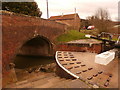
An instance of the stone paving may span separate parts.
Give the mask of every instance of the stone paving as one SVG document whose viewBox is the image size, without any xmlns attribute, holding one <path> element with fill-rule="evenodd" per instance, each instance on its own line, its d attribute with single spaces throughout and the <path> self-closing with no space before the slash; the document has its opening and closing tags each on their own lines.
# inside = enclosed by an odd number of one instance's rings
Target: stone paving
<svg viewBox="0 0 120 90">
<path fill-rule="evenodd" d="M 37 73 L 37 76 L 34 72 L 34 75 L 36 75 L 36 77 L 32 77 L 29 79 L 22 81 L 17 82 L 12 84 L 7 85 L 5 88 L 90 88 L 90 86 L 89 86 L 82 81 L 78 79 L 73 79 L 75 80 L 69 79 L 61 78 L 57 76 L 53 73 L 45 73 L 39 72 L 41 73 Z"/>
<path fill-rule="evenodd" d="M 84 81 L 89 84 L 93 86 L 94 88 L 94 86 L 106 88 L 117 88 L 118 86 L 118 59 L 116 58 L 111 62 L 107 65 L 106 66 L 98 64 L 97 64 L 93 61 L 95 61 L 95 56 L 96 54 L 95 53 L 83 52 L 85 53 L 81 52 L 72 52 L 60 51 L 58 52 L 57 53 L 57 57 L 61 65 L 71 72 L 72 73 L 77 76 Z"/>
<path fill-rule="evenodd" d="M 82 39 L 80 40 L 76 40 L 68 42 L 67 43 L 82 44 L 101 44 L 102 42 L 103 41 L 99 41 L 94 39 Z"/>
</svg>

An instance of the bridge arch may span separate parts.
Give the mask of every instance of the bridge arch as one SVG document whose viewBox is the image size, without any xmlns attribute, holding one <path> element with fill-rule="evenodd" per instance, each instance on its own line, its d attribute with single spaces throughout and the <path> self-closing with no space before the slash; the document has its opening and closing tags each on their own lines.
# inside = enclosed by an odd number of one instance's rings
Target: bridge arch
<svg viewBox="0 0 120 90">
<path fill-rule="evenodd" d="M 16 53 L 14 58 L 13 59 L 13 63 L 15 64 L 15 68 L 18 69 L 23 69 L 28 68 L 34 66 L 44 65 L 47 64 L 52 63 L 54 62 L 53 55 L 53 50 L 54 52 L 53 47 L 53 43 L 47 38 L 43 36 L 39 35 L 35 36 L 24 41 L 19 48 Z"/>
<path fill-rule="evenodd" d="M 43 40 L 45 44 L 46 43 L 49 49 L 44 53 L 41 54 L 46 55 L 54 55 L 55 53 L 55 49 L 56 45 L 55 40 L 58 36 L 64 33 L 66 26 L 65 24 L 62 24 L 52 21 L 39 18 L 26 16 L 11 13 L 6 13 L 5 11 L 3 15 L 2 13 L 2 22 L 3 20 L 2 27 L 2 37 L 3 35 L 2 44 L 2 61 L 3 69 L 2 67 L 3 77 L 3 86 L 12 81 L 13 83 L 14 81 L 10 76 L 12 72 L 11 71 L 10 67 L 9 66 L 10 63 L 14 63 L 15 59 L 14 59 L 20 51 L 20 49 L 28 42 L 32 40 L 30 39 L 37 38 L 39 36 L 40 40 L 38 41 Z M 5 74 L 9 72 L 11 72 L 11 73 L 7 74 Z M 36 34 L 38 36 L 33 36 Z M 45 37 L 42 37 L 43 35 Z M 41 34 L 42 36 L 40 36 Z M 15 21 L 12 21 L 13 20 Z"/>
<path fill-rule="evenodd" d="M 53 53 L 53 43 L 47 38 L 43 36 L 39 35 L 36 36 L 30 39 L 25 41 L 20 48 L 17 53 L 17 54 L 26 55 L 41 56 L 51 56 Z"/>
</svg>

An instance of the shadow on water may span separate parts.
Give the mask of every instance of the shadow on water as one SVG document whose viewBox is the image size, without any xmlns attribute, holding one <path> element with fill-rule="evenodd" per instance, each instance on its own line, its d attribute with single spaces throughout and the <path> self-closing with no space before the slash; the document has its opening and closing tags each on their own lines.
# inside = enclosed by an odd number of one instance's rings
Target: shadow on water
<svg viewBox="0 0 120 90">
<path fill-rule="evenodd" d="M 36 66 L 42 65 L 46 65 L 52 63 L 56 62 L 55 61 L 54 57 L 52 56 L 53 57 L 47 56 L 33 56 L 21 55 L 17 55 L 14 61 L 15 65 L 16 65 L 15 68 L 19 69 L 23 69 Z"/>
</svg>

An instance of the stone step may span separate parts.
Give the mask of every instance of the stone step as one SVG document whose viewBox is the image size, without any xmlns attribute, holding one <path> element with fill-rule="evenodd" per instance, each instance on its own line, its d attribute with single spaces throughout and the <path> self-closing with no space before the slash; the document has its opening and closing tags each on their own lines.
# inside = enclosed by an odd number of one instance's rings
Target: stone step
<svg viewBox="0 0 120 90">
<path fill-rule="evenodd" d="M 55 75 L 54 74 L 50 74 L 50 73 L 45 73 L 41 75 L 38 75 L 35 77 L 28 80 L 34 82 L 40 80 L 40 79 L 48 78 Z M 49 76 L 49 77 L 48 77 Z"/>
<path fill-rule="evenodd" d="M 66 88 L 66 83 L 70 82 L 72 80 L 70 79 L 64 79 L 63 81 L 56 83 L 55 83 L 50 87 L 48 88 Z"/>
<path fill-rule="evenodd" d="M 48 81 L 48 82 L 42 85 L 34 87 L 37 88 L 48 88 L 52 86 L 57 83 L 61 82 L 62 81 L 66 79 L 62 79 L 58 77 L 53 77 L 55 78 L 52 78 L 46 81 Z"/>
<path fill-rule="evenodd" d="M 33 77 L 27 80 L 17 82 L 16 85 L 19 85 L 24 84 L 28 82 L 32 82 L 31 81 L 33 82 L 47 77 L 52 74 L 46 73 L 42 74 L 37 76 L 38 77 Z"/>
<path fill-rule="evenodd" d="M 48 79 L 49 80 L 57 77 L 54 76 L 49 76 L 47 77 L 34 82 L 31 82 L 34 84 L 34 88 L 40 88 L 41 86 L 47 84 L 45 83 L 49 83 Z"/>
<path fill-rule="evenodd" d="M 49 78 L 52 78 L 55 77 L 55 74 L 52 73 L 42 73 L 40 72 L 39 74 L 36 75 L 34 75 L 34 77 L 31 78 L 27 80 L 24 80 L 24 81 L 18 81 L 19 82 L 13 83 L 6 86 L 7 88 L 30 88 L 33 87 L 33 85 L 35 82 L 37 82 L 37 81 L 40 82 L 40 80 L 48 80 Z M 45 81 L 46 84 L 46 81 Z M 39 75 L 40 74 L 40 75 Z M 35 76 L 36 76 L 36 77 Z"/>
<path fill-rule="evenodd" d="M 17 86 L 15 87 L 18 88 L 32 88 L 33 86 L 31 82 L 28 82 L 28 83 Z"/>
<path fill-rule="evenodd" d="M 24 80 L 24 81 L 17 82 L 16 85 L 20 85 L 28 83 L 28 80 Z"/>
<path fill-rule="evenodd" d="M 52 77 L 45 79 L 44 78 L 45 84 L 44 81 L 41 85 L 39 81 L 38 80 L 38 85 L 36 81 L 34 87 L 35 88 L 48 88 L 56 83 L 58 83 L 62 81 L 67 80 L 62 78 L 61 78 L 53 76 L 54 77 Z M 42 81 L 41 80 L 41 82 L 42 82 Z"/>
<path fill-rule="evenodd" d="M 78 79 L 74 79 L 76 80 L 67 80 L 60 83 L 56 84 L 49 88 L 86 88 L 84 87 L 89 88 L 91 87 L 89 86 L 82 81 Z"/>
<path fill-rule="evenodd" d="M 78 79 L 74 80 L 73 80 L 67 83 L 66 82 L 66 86 L 68 86 L 68 88 L 90 88 L 90 86 L 89 86 L 84 82 Z"/>
<path fill-rule="evenodd" d="M 59 78 L 60 79 L 56 82 L 53 81 L 53 86 L 58 86 L 56 85 L 62 83 L 66 82 L 66 83 L 70 80 L 72 79 Z"/>
<path fill-rule="evenodd" d="M 10 84 L 5 87 L 7 88 L 16 88 L 20 86 L 28 84 L 28 80 L 23 80 L 25 81 L 18 81 L 20 82 Z"/>
</svg>

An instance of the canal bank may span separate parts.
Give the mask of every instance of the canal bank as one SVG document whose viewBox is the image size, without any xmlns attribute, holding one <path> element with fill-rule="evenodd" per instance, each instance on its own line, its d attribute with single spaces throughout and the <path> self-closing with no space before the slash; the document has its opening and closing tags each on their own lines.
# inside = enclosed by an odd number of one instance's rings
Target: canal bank
<svg viewBox="0 0 120 90">
<path fill-rule="evenodd" d="M 61 43 L 56 46 L 56 50 L 59 51 L 66 51 L 81 52 L 90 52 L 97 53 L 101 53 L 103 49 L 103 45 L 102 41 L 100 41 L 93 39 L 82 39 L 80 40 L 76 40 L 64 43 Z"/>
<path fill-rule="evenodd" d="M 61 75 L 67 75 L 65 76 L 64 77 L 71 77 L 69 76 L 70 74 L 71 76 L 72 77 L 77 78 L 83 81 L 87 84 L 89 84 L 91 87 L 96 88 L 94 87 L 101 88 L 118 88 L 118 66 L 119 62 L 118 61 L 118 57 L 115 57 L 114 60 L 113 60 L 107 65 L 103 65 L 96 63 L 95 62 L 95 56 L 97 55 L 96 53 L 84 52 L 74 52 L 62 51 L 58 51 L 56 54 L 56 62 L 58 63 L 59 67 L 60 68 L 64 70 L 64 72 L 62 72 L 62 70 L 58 72 L 58 74 L 61 78 L 62 77 L 64 76 Z M 61 74 L 62 73 L 64 74 Z"/>
<path fill-rule="evenodd" d="M 56 67 L 56 61 L 54 61 L 54 58 L 43 56 L 35 57 L 37 56 L 27 56 L 23 55 L 19 56 L 18 55 L 15 59 L 16 68 L 15 66 L 16 73 L 18 80 L 13 87 L 26 88 L 36 88 L 40 87 L 45 88 L 53 88 L 55 87 L 60 88 L 62 87 L 67 88 L 65 87 L 69 88 L 72 86 L 74 88 L 78 87 L 79 88 L 87 88 L 91 87 L 95 88 L 102 87 L 109 88 L 107 87 L 114 88 L 118 87 L 118 83 L 117 81 L 118 77 L 117 75 L 118 65 L 118 59 L 112 60 L 114 61 L 107 66 L 106 67 L 101 65 L 95 64 L 94 59 L 95 55 L 97 54 L 96 51 L 101 51 L 101 49 L 97 48 L 96 44 L 98 45 L 102 43 L 97 41 L 96 42 L 92 41 L 89 40 L 85 42 L 85 40 L 79 40 L 66 43 L 69 44 L 70 44 L 70 47 L 68 46 L 66 51 L 62 51 L 66 49 L 61 50 L 61 57 L 59 52 L 58 57 L 58 59 L 65 69 L 58 67 L 58 62 Z M 70 75 L 66 74 L 65 68 L 68 72 L 74 74 L 76 74 L 78 78 L 76 79 L 71 77 Z M 19 83 L 24 82 L 25 79 L 26 86 L 17 83 Z M 61 79 L 64 79 L 62 84 L 58 82 L 61 82 Z M 36 79 L 31 81 L 30 78 L 32 78 Z M 60 45 L 57 49 L 61 49 Z M 53 83 L 51 85 L 51 82 L 56 82 L 55 84 Z M 76 47 L 78 48 L 73 47 L 74 45 L 79 47 Z M 40 80 L 36 77 L 40 77 L 41 78 Z M 56 77 L 58 77 L 60 78 L 56 80 Z M 90 51 L 90 48 L 92 48 L 92 51 Z M 113 69 L 115 70 L 111 71 L 111 68 Z M 42 83 L 43 81 L 44 85 L 40 83 Z M 34 81 L 34 85 L 32 85 L 33 83 Z M 73 48 L 73 49 L 71 48 L 72 46 Z M 71 86 L 68 86 L 70 85 L 71 83 Z M 79 44 L 81 45 L 76 45 Z M 80 49 L 83 48 L 85 49 Z M 116 83 L 117 83 L 117 84 L 113 84 Z M 18 86 L 15 85 L 17 84 Z M 57 86 L 56 85 L 57 82 Z"/>
</svg>

